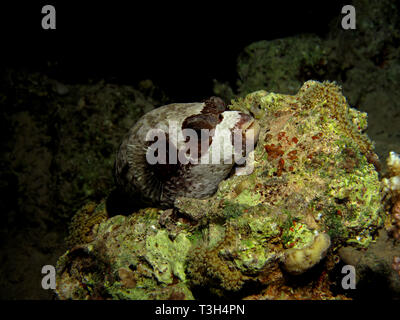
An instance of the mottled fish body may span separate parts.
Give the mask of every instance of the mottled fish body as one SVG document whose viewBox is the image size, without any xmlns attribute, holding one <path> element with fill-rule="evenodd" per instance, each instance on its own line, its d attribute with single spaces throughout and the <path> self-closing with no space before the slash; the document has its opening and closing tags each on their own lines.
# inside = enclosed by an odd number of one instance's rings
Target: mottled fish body
<svg viewBox="0 0 400 320">
<path fill-rule="evenodd" d="M 148 112 L 132 127 L 122 141 L 116 158 L 114 173 L 116 184 L 124 193 L 132 197 L 140 197 L 146 202 L 155 203 L 164 206 L 172 206 L 177 197 L 205 198 L 213 195 L 216 191 L 220 182 L 229 175 L 234 165 L 234 161 L 228 161 L 229 156 L 216 163 L 208 163 L 214 153 L 219 152 L 224 155 L 235 152 L 233 145 L 233 137 L 235 130 L 241 130 L 243 136 L 243 142 L 239 151 L 242 156 L 246 156 L 245 144 L 246 138 L 251 140 L 252 148 L 257 140 L 259 128 L 255 120 L 249 115 L 236 111 L 227 111 L 221 99 L 213 97 L 203 103 L 178 103 L 166 105 Z M 187 139 L 182 138 L 184 129 L 193 129 L 199 138 L 197 143 L 198 151 L 197 163 L 183 163 L 179 161 L 170 163 L 170 151 L 177 152 L 186 146 Z M 150 164 L 147 157 L 154 141 L 147 141 L 150 130 L 164 132 L 166 136 L 166 163 Z M 201 129 L 208 129 L 212 133 L 207 142 L 201 140 Z M 228 129 L 231 134 L 231 139 L 227 141 L 224 135 Z M 171 138 L 170 133 L 177 132 L 178 138 Z M 171 130 L 172 124 L 176 130 Z M 250 137 L 249 132 L 255 132 Z M 227 150 L 220 150 L 221 146 Z"/>
</svg>

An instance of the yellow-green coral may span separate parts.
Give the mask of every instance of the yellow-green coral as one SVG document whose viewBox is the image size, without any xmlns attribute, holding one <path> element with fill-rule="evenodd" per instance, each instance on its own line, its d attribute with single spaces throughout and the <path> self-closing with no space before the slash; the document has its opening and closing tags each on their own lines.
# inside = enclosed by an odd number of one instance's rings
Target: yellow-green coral
<svg viewBox="0 0 400 320">
<path fill-rule="evenodd" d="M 225 229 L 225 235 L 223 240 L 218 245 L 213 248 L 210 248 L 205 245 L 194 248 L 189 258 L 188 265 L 188 272 L 192 283 L 196 285 L 202 285 L 208 283 L 215 287 L 220 287 L 220 289 L 237 291 L 241 288 L 246 277 L 233 267 L 233 265 L 220 257 L 220 251 L 227 245 L 231 244 L 231 242 L 235 240 L 234 230 L 230 227 Z"/>
</svg>

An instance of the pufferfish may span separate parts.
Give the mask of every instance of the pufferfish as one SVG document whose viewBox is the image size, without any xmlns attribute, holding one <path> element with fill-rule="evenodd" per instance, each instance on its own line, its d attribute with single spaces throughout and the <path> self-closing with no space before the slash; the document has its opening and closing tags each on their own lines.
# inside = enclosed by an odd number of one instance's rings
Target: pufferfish
<svg viewBox="0 0 400 320">
<path fill-rule="evenodd" d="M 165 207 L 171 207 L 177 197 L 185 197 L 202 199 L 213 195 L 216 191 L 220 182 L 229 176 L 235 164 L 233 156 L 241 156 L 243 161 L 248 155 L 248 144 L 253 149 L 258 138 L 259 128 L 257 121 L 247 114 L 237 111 L 229 111 L 222 100 L 216 97 L 212 97 L 204 102 L 198 103 L 176 103 L 163 106 L 146 113 L 129 131 L 123 139 L 116 156 L 114 168 L 114 176 L 117 187 L 130 198 L 139 199 L 144 203 L 155 204 Z M 170 152 L 180 152 L 188 140 L 187 136 L 183 137 L 184 129 L 193 129 L 199 138 L 195 143 L 197 147 L 197 159 L 193 159 L 188 156 L 186 161 L 170 161 Z M 148 160 L 149 152 L 154 152 L 155 156 L 160 150 L 154 150 L 154 143 L 159 141 L 155 139 L 149 142 L 149 130 L 165 133 L 165 139 L 166 147 L 161 150 L 166 153 L 164 162 L 152 163 Z M 217 163 L 202 160 L 209 159 L 217 152 L 221 153 L 221 145 L 232 152 L 223 153 L 223 159 Z M 169 133 L 169 127 L 173 123 L 179 138 L 172 139 Z M 234 144 L 234 135 L 242 134 L 241 144 Z M 231 137 L 222 139 L 222 133 L 229 130 Z M 208 129 L 210 134 L 204 138 L 201 134 L 203 129 Z"/>
</svg>

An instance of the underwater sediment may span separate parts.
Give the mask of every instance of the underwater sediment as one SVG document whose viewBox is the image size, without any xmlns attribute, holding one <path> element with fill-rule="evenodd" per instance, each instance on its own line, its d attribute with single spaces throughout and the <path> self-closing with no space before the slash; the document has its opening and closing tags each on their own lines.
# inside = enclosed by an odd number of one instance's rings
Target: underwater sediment
<svg viewBox="0 0 400 320">
<path fill-rule="evenodd" d="M 257 119 L 260 129 L 257 146 L 248 161 L 253 161 L 254 169 L 250 175 L 232 176 L 220 183 L 216 193 L 207 199 L 178 198 L 170 209 L 148 208 L 109 217 L 105 202 L 86 204 L 77 214 L 71 224 L 69 242 L 70 248 L 59 260 L 57 266 L 57 297 L 63 299 L 194 299 L 205 293 L 221 297 L 237 297 L 251 299 L 322 299 L 345 298 L 330 291 L 328 272 L 334 267 L 337 250 L 344 246 L 351 246 L 357 249 L 368 248 L 386 218 L 378 172 L 379 162 L 372 143 L 364 133 L 367 127 L 367 114 L 350 107 L 337 84 L 328 82 L 306 81 L 296 95 L 286 95 L 259 90 L 231 102 L 229 108 L 247 113 Z M 299 279 L 314 270 L 320 266 L 310 284 L 293 288 L 288 279 Z"/>
</svg>

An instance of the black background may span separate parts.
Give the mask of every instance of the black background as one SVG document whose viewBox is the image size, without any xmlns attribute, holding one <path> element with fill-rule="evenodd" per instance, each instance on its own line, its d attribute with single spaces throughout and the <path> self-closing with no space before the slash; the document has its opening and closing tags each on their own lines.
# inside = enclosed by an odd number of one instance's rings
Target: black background
<svg viewBox="0 0 400 320">
<path fill-rule="evenodd" d="M 96 80 L 101 79 L 115 83 L 134 84 L 143 79 L 150 79 L 162 88 L 173 101 L 194 101 L 212 94 L 212 80 L 228 81 L 233 85 L 236 78 L 236 58 L 245 46 L 255 41 L 279 38 L 308 32 L 323 36 L 328 30 L 328 22 L 341 15 L 342 1 L 265 1 L 216 1 L 212 2 L 198 1 L 103 1 L 45 1 L 13 2 L 9 4 L 1 4 L 1 50 L 5 57 L 1 60 L 4 65 L 15 67 L 25 67 L 30 70 L 46 72 L 49 76 L 68 83 L 86 82 L 88 78 Z M 41 25 L 41 7 L 47 3 L 56 7 L 56 30 L 42 30 Z"/>
</svg>

